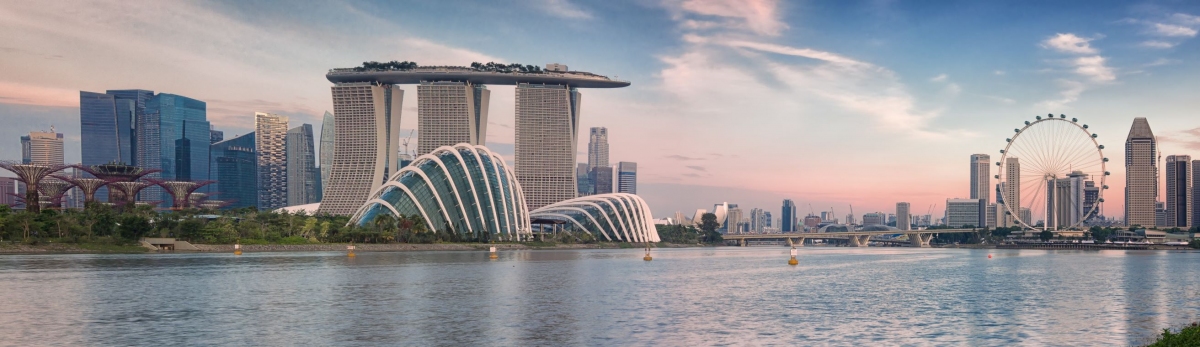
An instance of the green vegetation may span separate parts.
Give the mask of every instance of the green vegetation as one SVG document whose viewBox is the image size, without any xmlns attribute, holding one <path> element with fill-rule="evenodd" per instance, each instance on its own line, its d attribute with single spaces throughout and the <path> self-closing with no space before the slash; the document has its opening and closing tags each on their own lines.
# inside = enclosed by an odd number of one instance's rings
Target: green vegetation
<svg viewBox="0 0 1200 347">
<path fill-rule="evenodd" d="M 1172 333 L 1170 329 L 1164 329 L 1163 333 L 1156 341 L 1147 347 L 1151 347 L 1200 346 L 1200 323 L 1193 323 L 1181 329 L 1176 333 Z"/>
<path fill-rule="evenodd" d="M 470 66 L 473 69 L 477 71 L 505 73 L 543 73 L 544 71 L 540 67 L 532 65 L 512 64 L 507 64 L 491 62 L 486 63 L 472 62 Z"/>
<path fill-rule="evenodd" d="M 720 243 L 722 240 L 720 233 L 716 232 L 716 223 L 715 215 L 713 215 L 711 227 L 711 234 L 707 231 L 691 226 L 675 225 L 656 225 L 656 229 L 663 243 L 684 244 L 700 244 L 705 243 L 709 244 Z M 704 217 L 702 215 L 702 222 Z"/>
<path fill-rule="evenodd" d="M 720 225 L 716 220 L 716 215 L 712 213 L 704 213 L 701 218 L 700 230 L 702 231 L 702 243 L 717 244 L 723 242 L 723 239 L 721 235 L 717 230 Z"/>
<path fill-rule="evenodd" d="M 368 62 L 363 62 L 362 66 L 353 68 L 354 70 L 359 72 L 371 70 L 376 71 L 383 71 L 394 70 L 405 71 L 415 69 L 419 65 L 415 62 L 404 61 L 400 62 L 396 61 L 392 61 L 383 63 L 372 61 Z"/>
<path fill-rule="evenodd" d="M 393 218 L 386 216 L 377 217 L 373 224 L 365 227 L 347 226 L 348 217 L 336 216 L 277 213 L 249 208 L 222 211 L 191 209 L 180 211 L 157 211 L 148 206 L 140 206 L 124 211 L 102 204 L 93 203 L 81 210 L 43 210 L 38 213 L 11 210 L 8 206 L 0 206 L 0 242 L 19 243 L 34 245 L 44 243 L 67 244 L 104 252 L 122 252 L 137 246 L 137 240 L 146 237 L 166 237 L 204 244 L 291 244 L 356 242 L 361 243 L 379 243 L 490 242 L 487 234 L 470 237 L 448 232 L 444 229 L 431 231 L 423 220 L 416 216 Z M 596 241 L 590 233 L 559 233 L 559 243 L 587 243 Z"/>
</svg>

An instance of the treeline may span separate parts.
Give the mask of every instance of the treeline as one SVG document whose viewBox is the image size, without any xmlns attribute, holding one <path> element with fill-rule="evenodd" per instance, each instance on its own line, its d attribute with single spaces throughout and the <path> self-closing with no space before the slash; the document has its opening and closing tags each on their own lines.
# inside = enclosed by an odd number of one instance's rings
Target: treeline
<svg viewBox="0 0 1200 347">
<path fill-rule="evenodd" d="M 675 225 L 656 225 L 656 229 L 662 242 L 681 244 L 719 244 L 724 241 L 720 234 L 717 230 L 720 226 L 716 219 L 715 214 L 707 213 L 701 216 L 701 224 L 699 228 L 691 226 Z"/>
<path fill-rule="evenodd" d="M 416 62 L 402 61 L 379 62 L 371 61 L 363 62 L 361 66 L 353 68 L 355 71 L 380 70 L 399 70 L 403 71 L 415 69 L 419 66 Z"/>
<path fill-rule="evenodd" d="M 386 216 L 376 218 L 374 224 L 361 227 L 347 224 L 349 220 L 347 216 L 309 215 L 302 213 L 277 213 L 249 208 L 221 211 L 190 209 L 179 211 L 157 211 L 148 206 L 140 206 L 123 212 L 103 204 L 90 204 L 85 209 L 45 210 L 38 213 L 11 210 L 9 206 L 0 205 L 0 241 L 33 244 L 50 242 L 128 244 L 145 237 L 171 237 L 195 243 L 215 244 L 246 243 L 283 243 L 287 244 L 329 242 L 386 243 L 396 242 L 419 243 L 488 241 L 486 237 L 464 237 L 444 230 L 430 231 L 424 221 L 418 216 L 393 218 Z"/>
<path fill-rule="evenodd" d="M 473 62 L 469 65 L 474 70 L 479 71 L 505 73 L 542 73 L 544 72 L 540 67 L 533 65 L 524 65 L 516 63 L 511 64 L 507 64 L 491 62 L 485 63 Z"/>
</svg>

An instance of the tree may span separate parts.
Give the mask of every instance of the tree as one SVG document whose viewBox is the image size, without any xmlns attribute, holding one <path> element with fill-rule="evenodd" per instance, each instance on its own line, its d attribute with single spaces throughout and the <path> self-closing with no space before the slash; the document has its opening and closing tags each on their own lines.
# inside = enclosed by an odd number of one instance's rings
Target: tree
<svg viewBox="0 0 1200 347">
<path fill-rule="evenodd" d="M 723 241 L 721 236 L 717 229 L 720 225 L 717 221 L 716 215 L 712 213 L 704 213 L 701 218 L 701 224 L 700 229 L 704 232 L 703 239 L 705 243 L 713 244 Z"/>
<path fill-rule="evenodd" d="M 1054 233 L 1048 230 L 1044 230 L 1039 234 L 1039 238 L 1044 242 L 1048 241 L 1054 237 Z"/>
<path fill-rule="evenodd" d="M 1094 226 L 1089 229 L 1089 232 L 1094 240 L 1102 243 L 1108 240 L 1112 233 L 1111 229 L 1103 228 L 1098 226 Z"/>
<path fill-rule="evenodd" d="M 118 229 L 121 237 L 128 240 L 137 240 L 147 235 L 152 229 L 148 219 L 140 216 L 127 214 L 122 217 L 120 225 Z"/>
</svg>

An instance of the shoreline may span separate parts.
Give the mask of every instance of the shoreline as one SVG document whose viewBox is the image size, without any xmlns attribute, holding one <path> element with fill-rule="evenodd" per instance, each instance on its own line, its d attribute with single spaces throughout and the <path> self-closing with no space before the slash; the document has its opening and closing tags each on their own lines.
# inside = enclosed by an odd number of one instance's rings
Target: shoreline
<svg viewBox="0 0 1200 347">
<path fill-rule="evenodd" d="M 480 243 L 438 243 L 424 244 L 402 243 L 390 244 L 355 244 L 355 252 L 397 252 L 420 251 L 486 251 L 493 246 L 500 250 L 560 250 L 583 249 L 642 249 L 642 243 L 555 244 L 554 245 L 513 243 L 484 244 Z M 54 243 L 33 245 L 17 244 L 0 244 L 0 255 L 73 254 L 99 254 L 184 253 L 234 253 L 234 244 L 191 244 L 201 250 L 195 251 L 154 251 L 135 245 L 107 245 Z M 346 251 L 349 243 L 322 243 L 318 244 L 262 244 L 240 245 L 243 253 L 266 252 L 325 252 Z M 703 245 L 671 244 L 655 244 L 652 248 L 680 248 L 707 247 Z"/>
</svg>

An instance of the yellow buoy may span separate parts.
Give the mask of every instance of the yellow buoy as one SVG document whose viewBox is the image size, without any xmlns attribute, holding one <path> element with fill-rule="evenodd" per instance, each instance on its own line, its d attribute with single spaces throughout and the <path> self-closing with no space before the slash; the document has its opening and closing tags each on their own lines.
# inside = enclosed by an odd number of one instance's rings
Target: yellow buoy
<svg viewBox="0 0 1200 347">
<path fill-rule="evenodd" d="M 241 245 L 235 243 L 234 248 L 235 249 L 234 254 L 236 255 L 240 255 L 242 254 Z"/>
<path fill-rule="evenodd" d="M 790 251 L 790 258 L 788 262 L 789 265 L 798 265 L 798 261 L 796 258 L 797 254 L 797 250 L 793 247 Z"/>
<path fill-rule="evenodd" d="M 492 246 L 489 250 L 489 259 L 496 260 L 494 259 L 498 259 L 498 256 L 496 252 L 496 247 Z"/>
<path fill-rule="evenodd" d="M 355 247 L 351 242 L 351 244 L 347 246 L 348 253 L 347 256 L 350 257 L 354 257 L 356 256 L 354 252 Z"/>
</svg>

